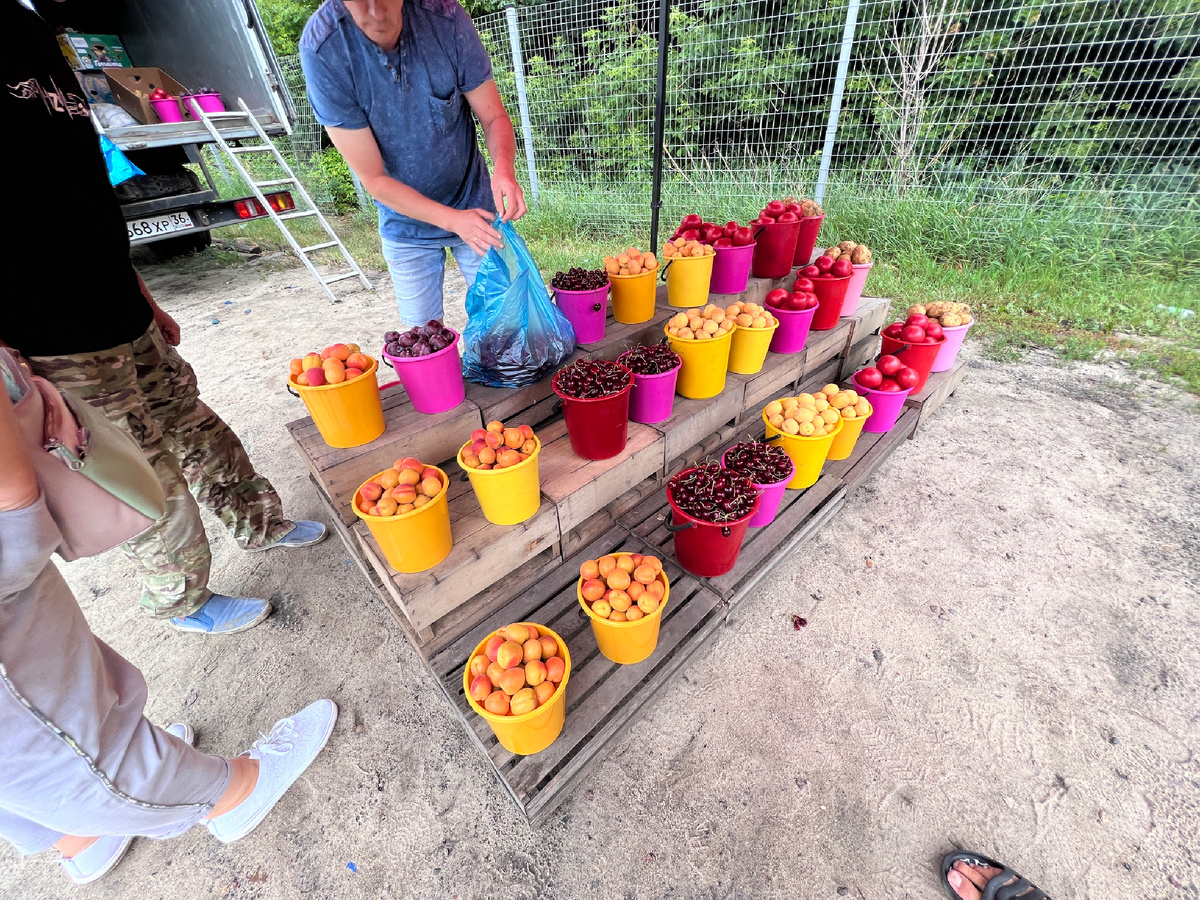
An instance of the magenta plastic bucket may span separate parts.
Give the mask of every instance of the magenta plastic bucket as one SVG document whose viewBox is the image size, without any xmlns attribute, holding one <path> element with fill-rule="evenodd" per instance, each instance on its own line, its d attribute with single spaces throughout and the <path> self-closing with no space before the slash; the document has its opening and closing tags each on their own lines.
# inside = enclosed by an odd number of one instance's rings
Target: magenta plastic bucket
<svg viewBox="0 0 1200 900">
<path fill-rule="evenodd" d="M 766 278 L 781 278 L 787 276 L 792 270 L 797 241 L 802 222 L 798 221 L 794 223 L 773 224 L 762 226 L 756 226 L 756 242 L 752 260 L 752 273 L 755 277 Z"/>
<path fill-rule="evenodd" d="M 552 383 L 553 389 L 562 401 L 562 409 L 571 447 L 574 453 L 583 459 L 600 460 L 612 458 L 623 451 L 627 442 L 630 395 L 633 384 L 633 373 L 626 369 L 630 376 L 630 382 L 624 389 L 616 394 L 594 399 L 579 399 L 563 395 L 557 387 L 557 374 Z"/>
<path fill-rule="evenodd" d="M 831 330 L 837 326 L 841 315 L 845 297 L 852 275 L 839 278 L 823 275 L 812 279 L 818 304 L 811 329 L 820 331 Z"/>
<path fill-rule="evenodd" d="M 954 364 L 970 327 L 974 324 L 974 320 L 965 325 L 949 327 L 942 327 L 945 338 L 932 365 L 931 372 L 941 372 L 949 370 Z"/>
<path fill-rule="evenodd" d="M 458 333 L 450 329 L 455 335 L 455 341 L 447 347 L 423 357 L 399 358 L 382 352 L 385 361 L 394 368 L 401 383 L 409 397 L 415 410 L 424 414 L 432 414 L 447 411 L 461 404 L 465 398 L 465 389 L 458 343 Z"/>
<path fill-rule="evenodd" d="M 666 492 L 671 507 L 672 521 L 666 528 L 673 533 L 675 557 L 680 566 L 691 574 L 701 577 L 714 577 L 728 573 L 735 566 L 750 520 L 756 515 L 761 502 L 761 496 L 755 500 L 754 509 L 741 518 L 728 523 L 720 524 L 698 520 L 678 508 L 675 504 L 669 486 Z"/>
<path fill-rule="evenodd" d="M 173 123 L 185 121 L 177 99 L 167 99 L 153 100 L 152 98 L 149 102 L 161 123 Z"/>
<path fill-rule="evenodd" d="M 192 94 L 183 98 L 184 105 L 195 119 L 199 119 L 197 107 L 206 113 L 219 113 L 227 110 L 219 93 Z"/>
<path fill-rule="evenodd" d="M 793 264 L 798 267 L 808 265 L 812 258 L 821 224 L 824 218 L 824 213 L 819 216 L 802 218 L 796 247 L 793 259 Z"/>
<path fill-rule="evenodd" d="M 773 353 L 786 354 L 799 352 L 804 349 L 817 307 L 799 311 L 778 309 L 774 307 L 768 307 L 771 313 L 779 322 L 768 349 Z"/>
<path fill-rule="evenodd" d="M 755 242 L 745 246 L 715 247 L 715 256 L 710 283 L 710 292 L 721 294 L 737 294 L 746 290 L 756 244 Z"/>
<path fill-rule="evenodd" d="M 577 344 L 590 344 L 602 341 L 605 335 L 609 286 L 607 284 L 599 288 L 588 291 L 574 291 L 554 289 L 556 304 L 571 323 L 575 331 Z"/>
<path fill-rule="evenodd" d="M 882 433 L 890 431 L 902 412 L 906 400 L 911 392 L 910 390 L 884 391 L 866 388 L 857 382 L 856 377 L 852 377 L 851 381 L 856 391 L 867 398 L 873 412 L 867 419 L 863 427 L 865 432 Z"/>
<path fill-rule="evenodd" d="M 868 275 L 873 263 L 854 264 L 843 303 L 840 315 L 846 317 L 854 315 L 863 292 Z"/>
<path fill-rule="evenodd" d="M 912 390 L 914 394 L 919 393 L 924 389 L 936 358 L 946 339 L 932 344 L 925 343 L 913 344 L 883 335 L 881 342 L 881 355 L 894 355 L 907 366 L 915 370 L 920 378 Z"/>
<path fill-rule="evenodd" d="M 633 373 L 633 385 L 629 397 L 629 420 L 643 424 L 654 424 L 666 421 L 672 414 L 677 378 L 682 362 L 668 372 L 648 375 Z M 617 361 L 624 364 L 620 356 Z"/>
<path fill-rule="evenodd" d="M 764 527 L 774 520 L 783 497 L 787 488 L 787 484 L 792 478 L 795 472 L 795 467 L 793 462 L 790 473 L 781 481 L 771 484 L 763 484 L 753 483 L 759 494 L 758 508 L 746 525 L 750 528 Z M 721 466 L 728 468 L 722 453 Z"/>
</svg>

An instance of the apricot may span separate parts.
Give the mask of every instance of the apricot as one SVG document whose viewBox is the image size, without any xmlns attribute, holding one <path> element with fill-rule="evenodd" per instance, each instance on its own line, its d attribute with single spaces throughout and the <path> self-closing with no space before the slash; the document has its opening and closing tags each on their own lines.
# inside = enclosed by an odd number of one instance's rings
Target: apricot
<svg viewBox="0 0 1200 900">
<path fill-rule="evenodd" d="M 371 514 L 371 510 L 374 509 L 374 502 L 367 500 L 362 500 L 357 507 L 364 513 Z"/>
<path fill-rule="evenodd" d="M 560 657 L 555 656 L 545 662 L 547 673 L 547 680 L 556 684 L 560 682 L 565 674 L 565 661 Z"/>
<path fill-rule="evenodd" d="M 383 488 L 380 484 L 373 482 L 366 482 L 360 489 L 360 495 L 364 500 L 368 500 L 373 502 L 378 500 L 383 494 Z"/>
<path fill-rule="evenodd" d="M 510 711 L 511 715 L 522 715 L 531 712 L 537 708 L 537 701 L 535 692 L 532 688 L 526 687 L 515 694 L 510 701 Z"/>
<path fill-rule="evenodd" d="M 468 451 L 463 454 L 462 458 L 464 466 L 468 468 L 478 468 L 480 464 L 480 461 L 478 456 Z"/>
<path fill-rule="evenodd" d="M 626 590 L 626 592 L 634 603 L 636 603 L 638 599 L 646 590 L 645 585 L 637 581 L 633 581 Z"/>
<path fill-rule="evenodd" d="M 622 590 L 615 590 L 610 592 L 607 599 L 609 604 L 613 610 L 623 612 L 628 609 L 632 604 L 631 598 Z"/>
<path fill-rule="evenodd" d="M 415 503 L 403 503 L 398 506 L 397 515 L 399 515 L 411 512 L 416 508 Z"/>
<path fill-rule="evenodd" d="M 394 469 L 387 469 L 378 478 L 378 482 L 385 490 L 389 490 L 400 484 L 400 472 Z"/>
<path fill-rule="evenodd" d="M 520 448 L 521 453 L 527 456 L 532 454 L 537 448 L 537 443 L 535 439 L 531 439 L 526 441 Z"/>
<path fill-rule="evenodd" d="M 500 676 L 499 683 L 499 687 L 511 696 L 521 690 L 525 685 L 525 672 L 523 666 L 516 666 L 511 668 L 507 668 Z"/>
<path fill-rule="evenodd" d="M 637 600 L 637 607 L 642 614 L 649 614 L 655 612 L 658 608 L 660 601 L 653 594 L 646 592 Z"/>
<path fill-rule="evenodd" d="M 608 617 L 609 621 L 616 622 L 623 622 L 627 621 L 627 617 L 625 611 L 613 610 Z"/>
<path fill-rule="evenodd" d="M 502 422 L 495 420 L 487 423 L 486 428 L 487 431 L 493 433 L 502 434 L 504 430 L 504 426 Z"/>
<path fill-rule="evenodd" d="M 625 611 L 626 619 L 628 621 L 635 621 L 643 617 L 645 615 L 638 606 L 634 605 Z"/>
<path fill-rule="evenodd" d="M 427 504 L 432 499 L 422 494 L 418 494 L 413 502 L 414 508 L 420 508 Z"/>
<path fill-rule="evenodd" d="M 623 591 L 630 585 L 631 581 L 630 574 L 621 568 L 617 568 L 608 575 L 607 582 L 610 588 L 619 591 Z"/>
<path fill-rule="evenodd" d="M 530 640 L 529 627 L 522 623 L 512 623 L 502 630 L 506 639 L 523 645 L 526 641 Z"/>
<path fill-rule="evenodd" d="M 393 515 L 397 512 L 399 504 L 391 497 L 383 497 L 377 502 L 376 507 L 380 516 L 388 517 Z"/>
<path fill-rule="evenodd" d="M 661 602 L 665 594 L 666 589 L 662 582 L 656 579 L 654 582 L 646 586 L 646 592 Z"/>
<path fill-rule="evenodd" d="M 546 680 L 546 664 L 539 660 L 530 660 L 526 662 L 524 669 L 526 682 L 529 686 L 534 687 Z"/>
<path fill-rule="evenodd" d="M 542 646 L 540 640 L 535 638 L 531 638 L 523 644 L 524 652 L 524 660 L 526 664 L 531 662 L 540 660 L 542 655 Z"/>
<path fill-rule="evenodd" d="M 525 440 L 534 439 L 535 435 L 533 429 L 527 425 L 520 425 L 517 429 Z"/>
<path fill-rule="evenodd" d="M 309 369 L 316 367 L 321 367 L 323 360 L 319 354 L 311 353 L 303 357 L 302 362 L 302 368 L 306 371 Z"/>
<path fill-rule="evenodd" d="M 603 581 L 596 579 L 590 579 L 582 584 L 581 589 L 581 593 L 585 601 L 590 603 L 602 599 L 607 591 L 607 587 Z"/>
<path fill-rule="evenodd" d="M 306 373 L 305 375 L 303 372 L 296 376 L 295 375 L 296 384 L 303 386 L 309 386 L 309 382 Z"/>
<path fill-rule="evenodd" d="M 478 675 L 471 681 L 469 691 L 471 697 L 477 702 L 482 703 L 492 693 L 493 687 L 491 682 L 486 675 Z"/>
<path fill-rule="evenodd" d="M 522 664 L 524 655 L 523 644 L 512 640 L 507 640 L 500 647 L 497 653 L 496 661 L 506 669 Z"/>
<path fill-rule="evenodd" d="M 585 581 L 595 579 L 599 576 L 599 568 L 596 560 L 587 560 L 580 566 L 580 575 Z"/>
<path fill-rule="evenodd" d="M 336 343 L 329 348 L 330 353 L 330 357 L 343 362 L 348 359 L 352 351 L 345 343 Z"/>
<path fill-rule="evenodd" d="M 547 660 L 558 653 L 558 645 L 556 640 L 552 637 L 548 635 L 543 635 L 538 638 L 542 648 L 541 656 L 542 660 Z"/>
<path fill-rule="evenodd" d="M 553 695 L 556 689 L 555 684 L 549 681 L 544 681 L 540 684 L 536 685 L 533 689 L 539 706 L 545 705 Z"/>
<path fill-rule="evenodd" d="M 499 466 L 505 468 L 516 465 L 522 461 L 520 456 L 515 450 L 509 449 L 502 449 L 496 453 L 496 461 Z"/>
<path fill-rule="evenodd" d="M 499 647 L 505 642 L 506 638 L 498 634 L 492 636 L 487 642 L 485 646 L 485 654 L 490 661 L 494 662 L 497 660 Z"/>
<path fill-rule="evenodd" d="M 483 440 L 488 432 L 485 429 L 479 428 L 473 431 L 471 435 L 471 440 L 476 441 Z"/>
<path fill-rule="evenodd" d="M 505 716 L 509 714 L 510 704 L 509 696 L 503 690 L 497 690 L 488 695 L 482 704 L 485 710 L 495 715 Z"/>
<path fill-rule="evenodd" d="M 485 655 L 479 654 L 472 658 L 469 667 L 470 674 L 474 677 L 481 675 L 485 675 L 489 664 L 489 661 Z"/>
<path fill-rule="evenodd" d="M 442 485 L 440 478 L 424 478 L 420 484 L 420 492 L 427 497 L 433 498 L 440 492 Z"/>
<path fill-rule="evenodd" d="M 414 503 L 417 494 L 412 485 L 405 484 L 401 484 L 392 489 L 390 496 L 399 504 L 409 504 Z"/>
<path fill-rule="evenodd" d="M 478 456 L 482 467 L 483 465 L 490 466 L 496 463 L 497 457 L 495 450 L 490 447 L 486 446 L 481 450 L 479 451 Z"/>
<path fill-rule="evenodd" d="M 506 428 L 503 433 L 503 439 L 505 446 L 511 449 L 518 449 L 524 444 L 525 440 L 524 436 L 516 428 Z"/>
<path fill-rule="evenodd" d="M 307 379 L 310 386 L 323 386 L 326 382 L 326 378 L 325 371 L 322 367 L 318 366 L 307 369 L 304 374 Z"/>
<path fill-rule="evenodd" d="M 607 600 L 602 599 L 594 602 L 591 608 L 594 613 L 601 618 L 607 618 L 613 609 Z"/>
<path fill-rule="evenodd" d="M 611 556 L 605 556 L 597 560 L 598 569 L 601 578 L 607 579 L 608 575 L 618 568 L 616 559 Z"/>
<path fill-rule="evenodd" d="M 371 359 L 361 352 L 352 352 L 348 357 L 345 362 L 347 370 L 352 368 L 364 371 L 370 367 Z"/>
<path fill-rule="evenodd" d="M 495 432 L 489 432 L 487 436 L 484 440 L 486 445 L 494 450 L 497 450 L 503 447 L 504 443 L 502 434 Z"/>
<path fill-rule="evenodd" d="M 492 662 L 488 667 L 485 674 L 487 675 L 492 684 L 499 688 L 499 678 L 506 670 L 496 662 Z"/>
<path fill-rule="evenodd" d="M 303 360 L 299 358 L 295 358 L 290 361 L 289 366 L 289 374 L 296 377 L 304 372 Z"/>
<path fill-rule="evenodd" d="M 628 574 L 632 574 L 636 566 L 632 559 L 631 555 L 626 554 L 617 557 L 617 567 Z"/>
<path fill-rule="evenodd" d="M 657 573 L 653 567 L 648 565 L 643 564 L 635 569 L 634 573 L 634 579 L 643 584 L 648 584 L 656 579 Z"/>
</svg>

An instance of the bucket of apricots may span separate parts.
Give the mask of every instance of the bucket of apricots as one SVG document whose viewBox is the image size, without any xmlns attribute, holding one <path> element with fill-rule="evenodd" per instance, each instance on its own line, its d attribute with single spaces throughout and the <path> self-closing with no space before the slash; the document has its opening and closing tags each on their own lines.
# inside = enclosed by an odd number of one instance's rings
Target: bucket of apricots
<svg viewBox="0 0 1200 900">
<path fill-rule="evenodd" d="M 838 411 L 842 418 L 842 429 L 836 434 L 827 454 L 827 460 L 840 460 L 848 458 L 852 452 L 868 418 L 873 414 L 874 410 L 868 399 L 852 389 L 842 389 L 834 384 L 828 384 L 822 390 L 832 409 Z"/>
<path fill-rule="evenodd" d="M 333 448 L 356 447 L 370 442 L 382 434 L 385 427 L 378 383 L 376 377 L 377 361 L 362 353 L 357 344 L 336 343 L 319 352 L 312 352 L 290 361 L 288 383 L 302 400 L 324 441 Z"/>
<path fill-rule="evenodd" d="M 681 237 L 664 244 L 662 255 L 664 262 L 663 271 L 667 286 L 668 305 L 683 308 L 701 305 L 707 303 L 716 250 L 712 247 L 697 240 L 688 241 Z"/>
<path fill-rule="evenodd" d="M 700 399 L 716 396 L 724 389 L 729 363 L 732 337 L 737 328 L 735 320 L 727 315 L 725 309 L 710 304 L 702 308 L 694 308 L 679 313 L 669 319 L 664 329 L 672 350 L 680 356 L 682 363 L 676 385 L 677 392 L 685 398 Z"/>
<path fill-rule="evenodd" d="M 501 421 L 492 421 L 483 429 L 476 429 L 458 453 L 458 463 L 468 476 L 485 518 L 496 525 L 514 525 L 531 518 L 539 509 L 541 500 L 538 461 L 540 443 L 528 425 L 507 429 Z"/>
<path fill-rule="evenodd" d="M 779 322 L 770 311 L 759 305 L 742 301 L 737 301 L 724 309 L 727 318 L 733 318 L 738 326 L 732 336 L 728 366 L 728 371 L 738 374 L 755 374 L 762 370 L 766 356 Z"/>
<path fill-rule="evenodd" d="M 581 606 L 591 621 L 593 633 L 601 653 L 610 660 L 619 664 L 634 664 L 644 660 L 653 653 L 657 645 L 663 609 L 669 597 L 669 580 L 658 557 L 620 551 L 581 564 L 577 595 Z"/>
<path fill-rule="evenodd" d="M 795 473 L 787 485 L 789 489 L 807 488 L 818 480 L 832 444 L 844 427 L 844 420 L 840 411 L 832 408 L 824 391 L 814 394 L 804 393 L 794 397 L 787 397 L 772 401 L 763 410 L 762 416 L 766 429 L 766 435 L 770 442 L 783 447 L 795 464 Z"/>
<path fill-rule="evenodd" d="M 547 627 L 532 623 L 513 623 L 491 634 L 475 647 L 463 675 L 463 690 L 470 707 L 488 722 L 500 744 L 513 754 L 528 755 L 542 751 L 551 745 L 561 732 L 565 721 L 565 690 L 571 670 L 570 655 L 564 639 Z"/>
<path fill-rule="evenodd" d="M 354 513 L 365 521 L 390 566 L 400 573 L 416 573 L 432 568 L 446 558 L 452 548 L 452 541 L 447 493 L 448 480 L 444 471 L 412 457 L 396 460 L 393 466 L 360 485 L 354 496 Z"/>
<path fill-rule="evenodd" d="M 645 253 L 634 247 L 630 247 L 617 255 L 604 257 L 604 266 L 611 284 L 611 298 L 614 317 L 617 322 L 625 324 L 637 324 L 651 320 L 654 314 L 656 297 L 656 274 L 660 264 L 653 253 Z"/>
</svg>

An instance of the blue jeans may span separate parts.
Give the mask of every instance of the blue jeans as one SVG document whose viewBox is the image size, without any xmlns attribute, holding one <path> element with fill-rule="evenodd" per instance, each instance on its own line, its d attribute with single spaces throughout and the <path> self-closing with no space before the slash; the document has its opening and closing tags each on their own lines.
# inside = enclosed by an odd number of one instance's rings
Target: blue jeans
<svg viewBox="0 0 1200 900">
<path fill-rule="evenodd" d="M 452 252 L 465 279 L 469 291 L 483 258 L 461 239 L 457 237 L 445 246 L 433 246 L 398 243 L 382 238 L 382 251 L 393 281 L 399 313 L 405 327 L 421 326 L 430 320 L 443 318 L 443 288 L 446 248 Z"/>
</svg>

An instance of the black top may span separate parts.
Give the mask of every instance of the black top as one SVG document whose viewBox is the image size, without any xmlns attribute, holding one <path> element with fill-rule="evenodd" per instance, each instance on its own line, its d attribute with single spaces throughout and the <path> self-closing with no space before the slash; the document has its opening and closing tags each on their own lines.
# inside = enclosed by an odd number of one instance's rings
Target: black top
<svg viewBox="0 0 1200 900">
<path fill-rule="evenodd" d="M 0 33 L 5 34 L 5 50 L 0 57 L 0 120 L 3 124 L 3 196 L 9 232 L 0 249 L 7 289 L 0 297 L 0 339 L 27 356 L 54 356 L 106 350 L 139 338 L 152 323 L 152 311 L 142 295 L 129 256 L 129 243 L 125 223 L 113 190 L 83 92 L 63 56 L 51 28 L 36 15 L 12 0 L 0 0 Z"/>
</svg>

